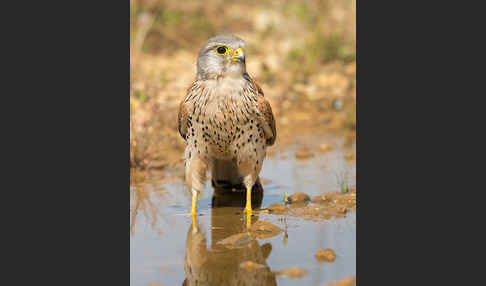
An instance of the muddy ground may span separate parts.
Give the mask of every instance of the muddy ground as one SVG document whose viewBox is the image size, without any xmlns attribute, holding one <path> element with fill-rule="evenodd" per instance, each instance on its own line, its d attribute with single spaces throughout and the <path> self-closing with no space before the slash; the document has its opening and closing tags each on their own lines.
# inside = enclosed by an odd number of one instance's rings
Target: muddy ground
<svg viewBox="0 0 486 286">
<path fill-rule="evenodd" d="M 246 40 L 247 72 L 259 83 L 271 105 L 276 118 L 278 134 L 276 146 L 269 151 L 277 151 L 296 135 L 340 133 L 346 132 L 353 134 L 356 127 L 356 75 L 355 2 L 351 0 L 317 0 L 303 1 L 297 0 L 275 1 L 226 1 L 214 0 L 189 2 L 161 0 L 131 0 L 130 41 L 130 103 L 131 107 L 130 136 L 130 166 L 135 169 L 157 169 L 170 168 L 181 159 L 185 143 L 177 132 L 177 112 L 180 101 L 196 76 L 196 60 L 198 50 L 208 38 L 222 32 L 231 32 Z"/>
</svg>

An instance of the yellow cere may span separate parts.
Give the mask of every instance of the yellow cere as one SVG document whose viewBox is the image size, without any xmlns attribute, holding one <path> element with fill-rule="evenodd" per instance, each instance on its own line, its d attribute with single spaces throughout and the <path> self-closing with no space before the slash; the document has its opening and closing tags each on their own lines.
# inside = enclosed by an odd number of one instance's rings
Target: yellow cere
<svg viewBox="0 0 486 286">
<path fill-rule="evenodd" d="M 243 52 L 244 51 L 240 48 L 236 49 L 233 55 L 233 57 L 235 57 L 239 55 L 239 54 Z"/>
</svg>

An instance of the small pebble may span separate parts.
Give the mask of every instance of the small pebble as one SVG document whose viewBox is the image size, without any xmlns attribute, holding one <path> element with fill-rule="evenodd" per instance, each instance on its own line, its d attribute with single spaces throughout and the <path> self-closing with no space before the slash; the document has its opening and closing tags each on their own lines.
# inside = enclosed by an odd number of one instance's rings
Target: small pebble
<svg viewBox="0 0 486 286">
<path fill-rule="evenodd" d="M 238 248 L 243 247 L 247 245 L 252 241 L 252 236 L 251 238 L 250 234 L 245 232 L 245 233 L 236 234 L 217 242 L 217 244 L 221 244 L 230 249 Z"/>
<path fill-rule="evenodd" d="M 316 196 L 311 199 L 312 202 L 316 203 L 323 202 L 327 201 L 327 197 L 321 194 L 321 195 Z"/>
<path fill-rule="evenodd" d="M 319 249 L 315 255 L 316 259 L 321 262 L 334 262 L 336 257 L 336 256 L 335 252 L 331 249 Z"/>
<path fill-rule="evenodd" d="M 322 144 L 319 146 L 319 150 L 325 152 L 332 150 L 332 146 L 328 144 L 324 144 L 326 143 Z"/>
<path fill-rule="evenodd" d="M 290 278 L 300 278 L 304 276 L 308 273 L 308 271 L 302 268 L 298 267 L 288 267 L 288 268 L 278 271 L 275 272 L 276 275 L 286 276 Z"/>
<path fill-rule="evenodd" d="M 342 99 L 338 98 L 339 99 L 335 99 L 332 103 L 332 107 L 336 110 L 342 110 L 344 106 L 344 103 Z"/>
<path fill-rule="evenodd" d="M 345 159 L 348 160 L 352 160 L 354 157 L 353 153 L 348 153 L 344 155 Z"/>
<path fill-rule="evenodd" d="M 264 239 L 272 237 L 277 235 L 284 231 L 279 227 L 267 221 L 263 220 L 259 220 L 251 226 L 250 231 L 251 235 L 260 239 Z"/>
<path fill-rule="evenodd" d="M 345 214 L 347 212 L 347 208 L 343 206 L 339 206 L 341 207 L 337 207 L 336 210 L 338 213 Z"/>
<path fill-rule="evenodd" d="M 314 156 L 315 155 L 310 152 L 305 150 L 300 150 L 295 153 L 295 157 L 298 159 L 306 159 Z"/>
<path fill-rule="evenodd" d="M 348 276 L 339 280 L 333 281 L 325 285 L 328 286 L 355 286 L 356 284 L 356 280 L 354 276 Z"/>
<path fill-rule="evenodd" d="M 288 197 L 289 203 L 301 203 L 310 201 L 310 197 L 305 193 L 301 192 L 299 192 L 292 194 L 289 198 Z"/>
</svg>

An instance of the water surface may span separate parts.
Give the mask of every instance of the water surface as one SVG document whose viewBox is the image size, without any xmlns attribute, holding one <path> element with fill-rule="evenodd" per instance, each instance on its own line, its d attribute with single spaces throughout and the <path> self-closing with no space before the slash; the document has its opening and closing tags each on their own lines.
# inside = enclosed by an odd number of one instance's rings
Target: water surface
<svg viewBox="0 0 486 286">
<path fill-rule="evenodd" d="M 130 286 L 148 285 L 154 283 L 161 285 L 321 285 L 350 275 L 356 275 L 356 212 L 348 213 L 345 218 L 333 218 L 329 220 L 307 220 L 302 218 L 264 213 L 254 214 L 251 221 L 266 220 L 285 230 L 281 234 L 267 239 L 256 239 L 241 248 L 229 249 L 217 243 L 223 239 L 246 231 L 246 223 L 242 210 L 245 203 L 243 194 L 215 193 L 209 182 L 198 202 L 198 216 L 194 223 L 189 213 L 192 198 L 181 179 L 169 180 L 155 176 L 130 188 Z M 333 150 L 326 152 L 313 152 L 316 156 L 303 160 L 295 160 L 295 152 L 303 144 L 297 143 L 265 160 L 261 174 L 264 197 L 255 197 L 254 205 L 265 208 L 274 203 L 282 202 L 284 193 L 306 192 L 310 197 L 329 191 L 340 190 L 339 181 L 343 179 L 350 185 L 354 185 L 356 178 L 355 160 L 344 159 L 346 154 L 355 154 L 355 143 L 345 146 L 342 138 L 315 138 L 309 137 L 302 140 L 315 143 L 311 149 L 323 142 L 336 146 Z M 272 273 L 290 266 L 298 266 L 307 270 L 309 274 L 299 279 L 294 279 Z M 331 263 L 318 262 L 313 256 L 319 248 L 332 248 L 336 254 L 336 260 Z M 252 274 L 240 269 L 239 264 L 248 260 L 267 266 L 265 270 Z"/>
</svg>

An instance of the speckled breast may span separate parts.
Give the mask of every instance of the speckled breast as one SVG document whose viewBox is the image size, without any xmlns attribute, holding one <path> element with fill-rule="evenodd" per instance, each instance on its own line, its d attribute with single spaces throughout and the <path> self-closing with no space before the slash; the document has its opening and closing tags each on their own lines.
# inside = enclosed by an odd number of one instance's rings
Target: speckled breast
<svg viewBox="0 0 486 286">
<path fill-rule="evenodd" d="M 193 152 L 197 153 L 201 158 L 214 158 L 228 160 L 234 160 L 239 164 L 246 162 L 254 162 L 254 168 L 261 166 L 265 153 L 266 146 L 263 129 L 258 120 L 257 112 L 256 108 L 242 98 L 239 100 L 229 97 L 218 101 L 217 99 L 209 100 L 201 104 L 194 106 L 193 111 L 189 118 L 188 143 Z"/>
</svg>

